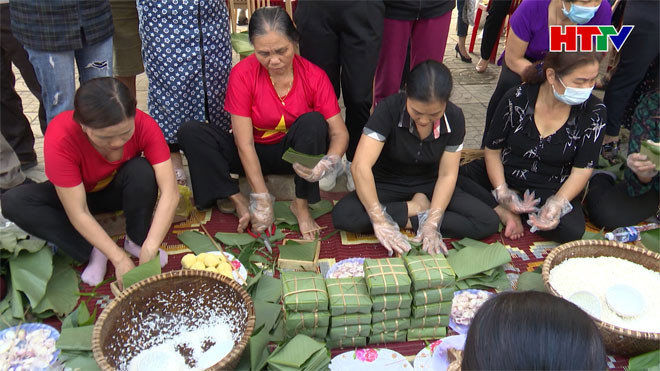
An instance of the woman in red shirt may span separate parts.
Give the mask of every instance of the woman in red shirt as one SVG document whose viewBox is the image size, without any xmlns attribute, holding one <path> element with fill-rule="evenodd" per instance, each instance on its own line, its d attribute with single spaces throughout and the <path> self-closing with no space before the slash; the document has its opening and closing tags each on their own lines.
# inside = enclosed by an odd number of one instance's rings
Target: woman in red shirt
<svg viewBox="0 0 660 371">
<path fill-rule="evenodd" d="M 90 260 L 81 277 L 88 285 L 94 286 L 104 279 L 108 259 L 114 266 L 116 276 L 121 283 L 122 275 L 134 267 L 134 263 L 116 244 L 93 217 L 95 213 L 123 210 L 126 216 L 127 234 L 123 247 L 143 264 L 159 254 L 159 247 L 171 224 L 179 198 L 176 182 L 167 144 L 159 127 L 151 117 L 136 108 L 136 101 L 126 86 L 116 79 L 108 77 L 90 80 L 79 87 L 74 100 L 74 110 L 61 113 L 50 122 L 44 143 L 45 172 L 49 181 L 14 188 L 2 196 L 2 214 L 29 233 L 49 242 L 79 261 Z M 167 262 L 167 255 L 160 250 L 161 266 Z M 159 189 L 162 195 L 154 212 Z"/>
<path fill-rule="evenodd" d="M 255 53 L 236 65 L 231 71 L 224 108 L 231 114 L 233 136 L 205 123 L 189 121 L 179 129 L 179 142 L 188 160 L 195 202 L 198 208 L 212 207 L 217 200 L 228 198 L 235 204 L 239 219 L 237 231 L 242 232 L 251 221 L 253 230 L 260 232 L 274 223 L 273 198 L 269 193 L 263 175 L 296 173 L 295 182 L 296 197 L 290 208 L 296 216 L 304 238 L 312 239 L 319 227 L 309 213 L 308 204 L 318 202 L 320 198 L 318 180 L 340 166 L 340 160 L 347 148 L 348 134 L 342 118 L 333 87 L 324 71 L 295 53 L 299 36 L 290 18 L 280 7 L 267 7 L 256 10 L 251 18 L 248 32 Z M 296 164 L 291 165 L 280 158 L 289 147 L 299 152 L 312 155 L 326 154 L 312 170 Z M 230 178 L 230 173 L 244 173 L 252 189 L 249 202 L 239 191 L 238 183 Z"/>
</svg>

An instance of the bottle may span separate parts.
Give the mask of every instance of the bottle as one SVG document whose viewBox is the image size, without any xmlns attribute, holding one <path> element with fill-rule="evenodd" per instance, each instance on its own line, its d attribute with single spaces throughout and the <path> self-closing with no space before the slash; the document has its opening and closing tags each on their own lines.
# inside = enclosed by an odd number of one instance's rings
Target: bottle
<svg viewBox="0 0 660 371">
<path fill-rule="evenodd" d="M 640 232 L 646 231 L 658 228 L 660 227 L 657 223 L 651 223 L 642 226 L 638 226 L 620 227 L 616 229 L 611 232 L 605 233 L 604 237 L 609 240 L 620 242 L 634 242 L 640 239 Z"/>
</svg>

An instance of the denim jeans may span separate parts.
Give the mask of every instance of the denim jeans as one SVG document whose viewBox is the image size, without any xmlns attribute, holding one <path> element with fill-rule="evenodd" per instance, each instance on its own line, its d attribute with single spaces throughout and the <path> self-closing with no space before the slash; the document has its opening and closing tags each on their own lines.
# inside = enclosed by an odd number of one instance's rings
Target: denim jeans
<svg viewBox="0 0 660 371">
<path fill-rule="evenodd" d="M 463 37 L 467 36 L 468 28 L 469 25 L 463 20 L 462 14 L 464 9 L 465 3 L 466 0 L 456 0 L 456 6 L 458 14 L 457 19 L 457 36 L 462 37 Z M 475 0 L 471 0 L 469 1 L 473 1 Z"/>
<path fill-rule="evenodd" d="M 112 36 L 104 41 L 75 50 L 60 52 L 41 51 L 25 47 L 28 52 L 30 61 L 34 67 L 37 77 L 42 88 L 42 100 L 44 104 L 48 123 L 61 112 L 73 109 L 73 105 L 75 90 L 75 81 L 74 60 L 78 67 L 79 79 L 81 84 L 94 78 L 112 76 Z"/>
</svg>

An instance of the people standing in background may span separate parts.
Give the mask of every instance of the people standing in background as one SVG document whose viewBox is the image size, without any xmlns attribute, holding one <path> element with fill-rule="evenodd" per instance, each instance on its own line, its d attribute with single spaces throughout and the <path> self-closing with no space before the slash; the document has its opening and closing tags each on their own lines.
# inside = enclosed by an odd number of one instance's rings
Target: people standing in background
<svg viewBox="0 0 660 371">
<path fill-rule="evenodd" d="M 12 0 L 10 4 L 11 14 L 11 26 L 13 34 L 23 45 L 29 55 L 29 60 L 33 66 L 41 88 L 42 100 L 45 106 L 46 122 L 49 123 L 55 116 L 64 111 L 73 109 L 73 102 L 75 91 L 75 81 L 74 62 L 78 69 L 80 82 L 83 83 L 94 78 L 112 76 L 112 37 L 114 30 L 109 0 L 86 1 L 70 0 Z"/>
<path fill-rule="evenodd" d="M 136 97 L 136 76 L 144 72 L 144 68 L 141 53 L 142 46 L 138 28 L 139 28 L 138 17 L 135 0 L 110 0 L 113 22 L 115 30 L 113 40 L 113 75 L 128 87 L 132 94 Z"/>
<path fill-rule="evenodd" d="M 346 110 L 345 122 L 349 133 L 349 143 L 346 155 L 347 162 L 343 168 L 347 175 L 348 187 L 349 191 L 354 190 L 350 167 L 363 128 L 369 117 L 373 98 L 373 80 L 381 44 L 385 7 L 382 0 L 335 1 L 331 0 L 299 0 L 294 16 L 295 24 L 300 33 L 300 55 L 323 69 L 330 79 L 338 100 L 341 92 Z M 323 178 L 319 183 L 322 190 L 329 190 L 334 187 L 337 173 Z"/>
<path fill-rule="evenodd" d="M 487 107 L 485 127 L 482 139 L 482 147 L 486 146 L 486 138 L 496 110 L 501 99 L 510 89 L 524 82 L 521 77 L 529 66 L 541 61 L 549 50 L 549 27 L 555 25 L 611 25 L 611 9 L 608 1 L 598 0 L 533 0 L 531 1 L 523 1 L 511 17 L 510 21 L 511 31 L 507 40 L 505 51 L 501 57 L 502 67 L 496 87 Z"/>
<path fill-rule="evenodd" d="M 469 25 L 465 21 L 463 18 L 463 14 L 465 6 L 466 0 L 456 0 L 456 5 L 458 13 L 457 18 L 457 30 L 458 42 L 455 47 L 456 57 L 460 57 L 461 61 L 467 63 L 473 62 L 466 48 L 466 41 L 467 33 Z"/>
<path fill-rule="evenodd" d="M 10 20 L 10 8 L 7 0 L 0 2 L 0 115 L 0 130 L 4 138 L 18 158 L 22 169 L 26 170 L 37 165 L 37 155 L 34 149 L 34 137 L 29 120 L 23 112 L 22 100 L 15 89 L 15 78 L 12 68 L 12 64 L 18 68 L 25 84 L 31 92 L 39 101 L 39 117 L 42 133 L 46 130 L 46 116 L 41 97 L 41 89 L 34 70 L 27 53 L 21 44 L 12 34 Z"/>
<path fill-rule="evenodd" d="M 658 14 L 660 14 L 660 2 L 656 0 L 631 0 L 626 3 L 622 24 L 635 26 L 619 51 L 620 59 L 615 72 L 607 86 L 604 97 L 604 103 L 608 108 L 608 117 L 604 145 L 618 141 L 620 127 L 625 118 L 626 107 L 632 103 L 634 108 L 638 102 L 631 102 L 634 98 L 634 93 L 639 84 L 643 82 L 648 69 L 658 57 L 660 49 L 660 31 L 658 27 Z M 650 90 L 655 90 L 656 86 L 651 86 L 649 90 L 640 92 L 639 96 L 643 95 Z M 656 63 L 654 72 L 656 76 L 655 82 L 657 87 L 657 79 L 658 67 Z"/>
<path fill-rule="evenodd" d="M 382 44 L 376 69 L 374 87 L 374 104 L 378 104 L 381 100 L 399 91 L 404 67 L 406 60 L 406 56 L 410 51 L 410 67 L 411 71 L 417 64 L 429 59 L 441 62 L 443 61 L 451 19 L 451 12 L 455 5 L 455 0 L 385 0 L 385 17 Z"/>
<path fill-rule="evenodd" d="M 490 5 L 482 33 L 482 39 L 480 49 L 480 58 L 475 67 L 476 71 L 480 73 L 484 72 L 488 67 L 490 56 L 495 45 L 499 42 L 498 37 L 499 32 L 501 29 L 512 2 L 511 0 L 490 0 Z"/>
<path fill-rule="evenodd" d="M 229 114 L 223 109 L 229 74 L 232 64 L 232 51 L 230 41 L 229 16 L 224 0 L 137 0 L 140 36 L 142 41 L 142 53 L 145 69 L 149 83 L 148 92 L 148 109 L 150 114 L 161 127 L 169 146 L 178 184 L 183 184 L 187 182 L 177 137 L 178 129 L 184 122 L 191 121 L 206 122 L 228 132 L 230 128 Z"/>
</svg>

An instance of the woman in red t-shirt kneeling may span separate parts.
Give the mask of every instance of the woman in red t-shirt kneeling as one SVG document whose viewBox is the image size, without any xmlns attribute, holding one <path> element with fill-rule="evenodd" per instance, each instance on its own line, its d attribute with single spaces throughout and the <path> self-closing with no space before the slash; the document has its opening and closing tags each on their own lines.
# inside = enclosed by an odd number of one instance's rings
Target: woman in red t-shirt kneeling
<svg viewBox="0 0 660 371">
<path fill-rule="evenodd" d="M 313 239 L 319 227 L 309 213 L 308 204 L 320 201 L 318 181 L 337 170 L 348 143 L 348 133 L 343 121 L 333 87 L 324 71 L 295 53 L 299 36 L 289 16 L 280 7 L 267 7 L 256 10 L 250 19 L 249 36 L 255 50 L 254 54 L 237 64 L 231 71 L 224 108 L 231 114 L 233 135 L 214 126 L 199 122 L 187 122 L 178 130 L 179 142 L 188 160 L 196 206 L 200 208 L 212 207 L 219 199 L 229 198 L 234 202 L 239 218 L 238 231 L 242 232 L 251 221 L 253 230 L 261 232 L 274 222 L 273 197 L 269 194 L 263 175 L 296 173 L 295 182 L 296 197 L 291 207 L 298 220 L 303 238 Z M 310 155 L 325 154 L 324 158 L 312 169 L 282 161 L 281 156 L 289 148 Z M 230 173 L 245 173 L 252 190 L 249 202 L 239 191 L 238 183 L 230 178 Z"/>
<path fill-rule="evenodd" d="M 91 80 L 83 84 L 75 95 L 74 110 L 61 113 L 50 122 L 45 138 L 44 147 L 45 172 L 49 181 L 14 188 L 2 196 L 3 215 L 29 233 L 47 241 L 79 261 L 90 260 L 82 275 L 82 281 L 92 286 L 101 282 L 105 276 L 108 259 L 114 265 L 116 277 L 120 280 L 123 275 L 134 267 L 134 263 L 110 237 L 93 217 L 95 213 L 123 210 L 126 217 L 127 234 L 123 247 L 143 264 L 159 254 L 159 247 L 171 224 L 179 198 L 176 182 L 167 144 L 159 127 L 151 117 L 136 108 L 136 101 L 126 86 L 114 78 L 106 77 Z M 161 249 L 160 254 L 161 265 L 167 264 L 167 256 Z M 159 189 L 161 196 L 154 214 Z"/>
</svg>

